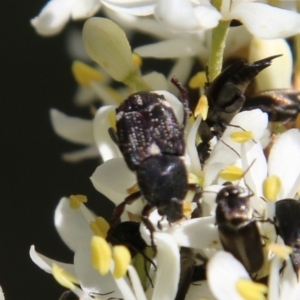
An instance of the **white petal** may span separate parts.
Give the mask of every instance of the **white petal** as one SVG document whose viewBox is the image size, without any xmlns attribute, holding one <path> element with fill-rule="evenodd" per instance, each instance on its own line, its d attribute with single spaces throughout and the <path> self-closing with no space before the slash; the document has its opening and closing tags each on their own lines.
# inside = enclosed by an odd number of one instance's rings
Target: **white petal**
<svg viewBox="0 0 300 300">
<path fill-rule="evenodd" d="M 166 26 L 172 30 L 177 31 L 195 31 L 201 29 L 207 29 L 215 27 L 221 17 L 220 13 L 212 6 L 208 4 L 204 6 L 205 5 L 200 5 L 195 8 L 192 5 L 189 0 L 179 0 L 175 1 L 171 0 L 158 0 L 155 9 L 155 16 L 158 21 Z"/>
<path fill-rule="evenodd" d="M 84 106 L 91 105 L 93 101 L 98 100 L 95 91 L 91 88 L 90 87 L 86 88 L 79 86 L 78 85 L 74 98 L 75 104 L 79 106 Z"/>
<path fill-rule="evenodd" d="M 201 57 L 207 57 L 207 50 L 200 40 L 198 40 L 196 34 L 192 40 L 188 37 L 176 38 L 171 39 L 135 48 L 134 51 L 135 52 L 142 57 L 167 58 L 176 58 L 193 56 L 201 54 Z"/>
<path fill-rule="evenodd" d="M 269 157 L 269 176 L 276 175 L 280 177 L 283 186 L 283 190 L 281 194 L 281 198 L 286 198 L 290 192 L 292 188 L 300 173 L 300 133 L 298 129 L 291 129 L 282 134 L 275 143 L 271 149 Z"/>
<path fill-rule="evenodd" d="M 70 249 L 74 251 L 82 244 L 88 244 L 93 234 L 90 228 L 90 222 L 95 219 L 94 215 L 82 204 L 79 209 L 71 209 L 69 203 L 69 198 L 62 198 L 59 203 L 55 211 L 55 225 L 58 232 L 60 236 L 64 242 Z"/>
<path fill-rule="evenodd" d="M 154 71 L 144 76 L 143 77 L 143 78 L 148 85 L 154 90 L 167 90 L 168 88 L 168 83 L 166 77 L 161 73 L 159 73 Z"/>
<path fill-rule="evenodd" d="M 4 294 L 1 286 L 0 287 L 0 300 L 5 300 Z"/>
<path fill-rule="evenodd" d="M 281 37 L 283 38 L 291 36 L 296 34 L 300 32 L 300 16 L 298 13 L 270 6 L 266 4 L 260 3 L 240 3 L 235 6 L 228 15 L 227 19 L 236 19 L 241 21 L 253 35 L 262 39 L 272 39 Z"/>
<path fill-rule="evenodd" d="M 172 229 L 172 234 L 176 241 L 180 246 L 188 247 L 198 249 L 214 247 L 218 244 L 217 248 L 221 249 L 221 245 L 219 239 L 217 227 L 215 225 L 215 216 L 210 216 L 206 217 L 188 220 L 189 221 L 182 222 L 181 226 L 177 226 Z"/>
<path fill-rule="evenodd" d="M 76 151 L 65 153 L 62 155 L 62 159 L 68 162 L 75 163 L 79 162 L 86 159 L 99 158 L 99 154 L 98 149 L 95 145 L 89 147 Z"/>
<path fill-rule="evenodd" d="M 108 198 L 112 201 L 117 205 L 124 201 L 125 197 L 128 196 L 127 189 L 133 186 L 137 182 L 135 174 L 130 171 L 127 166 L 123 158 L 116 158 L 107 161 L 96 169 L 91 178 L 90 178 L 94 186 L 97 190 Z M 126 206 L 126 210 L 131 212 L 135 214 L 140 213 L 143 207 L 143 204 L 141 200 L 137 200 L 132 204 Z"/>
<path fill-rule="evenodd" d="M 207 272 L 208 282 L 211 290 L 218 300 L 244 300 L 239 294 L 236 289 L 236 284 L 237 280 L 242 279 L 250 279 L 249 275 L 241 263 L 234 258 L 231 254 L 223 251 L 220 251 L 213 256 L 209 261 L 207 267 Z"/>
<path fill-rule="evenodd" d="M 92 267 L 92 262 L 90 242 L 77 248 L 74 258 L 74 265 L 77 277 L 79 278 L 82 287 L 84 291 L 89 292 L 102 294 L 114 292 L 108 295 L 111 297 L 121 297 L 122 295 L 115 282 L 114 278 L 110 272 L 103 277 L 97 270 Z"/>
<path fill-rule="evenodd" d="M 263 40 L 256 38 L 252 38 L 250 46 L 249 61 L 254 62 L 272 55 L 282 54 L 282 56 L 277 58 L 273 60 L 271 65 L 259 73 L 255 78 L 256 85 L 258 90 L 261 91 L 270 89 L 289 88 L 291 87 L 291 80 L 293 69 L 293 60 L 291 51 L 290 47 L 285 39 L 281 39 Z"/>
<path fill-rule="evenodd" d="M 69 20 L 71 12 L 72 1 L 68 0 L 50 0 L 42 10 L 39 15 L 31 20 L 32 27 L 34 27 L 38 34 L 47 36 L 54 35 L 60 32 Z"/>
<path fill-rule="evenodd" d="M 65 139 L 72 142 L 76 143 L 89 145 L 94 143 L 93 131 L 92 126 L 92 121 L 79 118 L 75 117 L 71 117 L 64 114 L 55 109 L 51 109 L 50 112 L 51 123 L 56 134 Z"/>
<path fill-rule="evenodd" d="M 121 13 L 134 15 L 139 16 L 145 16 L 153 14 L 156 1 L 152 0 L 132 0 L 128 1 L 120 0 L 102 0 L 103 5 L 105 5 L 111 9 Z"/>
<path fill-rule="evenodd" d="M 143 290 L 143 288 L 140 281 L 139 277 L 135 269 L 135 268 L 130 265 L 128 267 L 128 273 L 130 277 L 131 283 L 134 290 L 136 296 L 138 300 L 147 300 L 147 299 Z"/>
<path fill-rule="evenodd" d="M 98 110 L 93 122 L 94 139 L 98 148 L 100 155 L 104 162 L 112 158 L 119 157 L 121 156 L 120 150 L 116 144 L 112 140 L 108 132 L 108 129 L 113 126 L 110 123 L 110 117 L 113 113 L 114 116 L 116 107 L 114 106 L 103 106 Z"/>
<path fill-rule="evenodd" d="M 101 3 L 101 1 L 97 0 L 73 0 L 72 11 L 71 9 L 72 18 L 75 20 L 88 18 L 96 14 L 96 12 L 100 9 Z"/>
<path fill-rule="evenodd" d="M 243 129 L 239 129 L 228 125 L 222 137 L 222 141 L 218 141 L 206 163 L 208 164 L 217 162 L 221 162 L 225 163 L 230 164 L 236 161 L 240 158 L 237 154 L 237 152 L 240 156 L 241 150 L 241 145 L 235 142 L 230 138 L 231 134 L 235 132 L 244 130 L 252 132 L 253 136 L 254 141 L 253 140 L 248 141 L 245 145 L 248 152 L 251 148 L 255 145 L 254 140 L 258 142 L 263 135 L 268 123 L 268 119 L 267 114 L 258 109 L 255 109 L 250 111 L 245 111 L 237 114 L 232 120 L 230 124 L 241 127 Z"/>
<path fill-rule="evenodd" d="M 30 248 L 30 253 L 29 253 L 31 258 L 34 263 L 47 273 L 52 274 L 52 266 L 54 263 L 58 265 L 69 273 L 76 277 L 76 275 L 74 267 L 72 264 L 68 264 L 56 261 L 49 258 L 35 251 L 35 247 L 33 244 Z"/>
<path fill-rule="evenodd" d="M 156 258 L 158 267 L 154 284 L 155 288 L 153 293 L 152 300 L 160 299 L 161 300 L 167 300 L 174 299 L 176 294 L 178 285 L 180 270 L 180 265 L 179 263 L 180 259 L 179 250 L 177 245 L 173 237 L 168 234 L 164 233 L 155 233 L 155 239 L 157 247 L 157 254 Z"/>
<path fill-rule="evenodd" d="M 208 283 L 207 281 L 200 281 L 195 284 L 191 284 L 188 292 L 186 296 L 185 295 L 185 300 L 196 300 L 203 299 L 216 300 L 216 299 L 211 292 L 209 288 Z"/>
</svg>

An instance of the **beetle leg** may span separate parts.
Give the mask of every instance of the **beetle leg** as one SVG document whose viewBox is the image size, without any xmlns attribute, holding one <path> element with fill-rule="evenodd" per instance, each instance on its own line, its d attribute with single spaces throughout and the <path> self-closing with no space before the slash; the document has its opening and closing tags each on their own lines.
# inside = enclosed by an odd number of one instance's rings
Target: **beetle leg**
<svg viewBox="0 0 300 300">
<path fill-rule="evenodd" d="M 175 76 L 173 78 L 172 76 L 171 82 L 176 86 L 179 91 L 181 95 L 181 101 L 183 105 L 184 109 L 184 111 L 183 128 L 185 128 L 187 121 L 190 116 L 191 112 L 189 106 L 189 98 L 188 91 Z"/>
<path fill-rule="evenodd" d="M 117 206 L 116 207 L 113 212 L 110 225 L 110 229 L 108 231 L 106 240 L 109 241 L 110 241 L 111 235 L 113 230 L 117 224 L 121 216 L 125 209 L 125 207 L 127 204 L 131 204 L 135 201 L 139 199 L 141 195 L 141 193 L 142 192 L 138 191 L 136 192 L 135 192 L 126 197 L 124 201 L 122 202 Z"/>
<path fill-rule="evenodd" d="M 193 196 L 192 202 L 196 203 L 197 207 L 192 213 L 191 216 L 191 218 L 198 218 L 202 216 L 202 208 L 200 202 L 199 204 L 199 200 L 202 194 L 202 188 L 198 185 L 200 184 L 189 184 L 188 186 L 189 190 L 195 191 L 194 198 Z"/>
<path fill-rule="evenodd" d="M 148 203 L 143 209 L 142 214 L 142 218 L 145 225 L 148 230 L 149 230 L 150 234 L 151 241 L 151 245 L 153 248 L 156 255 L 157 250 L 156 246 L 154 242 L 154 238 L 153 234 L 155 231 L 155 229 L 153 225 L 149 219 L 149 215 L 154 206 Z"/>
</svg>

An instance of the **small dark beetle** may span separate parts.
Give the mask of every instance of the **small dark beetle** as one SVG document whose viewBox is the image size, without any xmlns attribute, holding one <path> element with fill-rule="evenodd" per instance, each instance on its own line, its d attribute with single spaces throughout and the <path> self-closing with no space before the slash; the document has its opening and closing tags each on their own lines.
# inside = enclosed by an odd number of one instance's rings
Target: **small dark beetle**
<svg viewBox="0 0 300 300">
<path fill-rule="evenodd" d="M 273 59 L 282 55 L 275 55 L 252 63 L 248 63 L 243 60 L 239 60 L 230 65 L 219 74 L 212 82 L 208 82 L 205 94 L 207 98 L 209 107 L 207 119 L 200 124 L 199 131 L 202 143 L 198 145 L 198 150 L 200 161 L 203 166 L 210 153 L 210 148 L 209 141 L 215 136 L 220 137 L 223 133 L 226 127 L 232 119 L 242 108 L 245 102 L 244 92 L 252 80 L 264 69 L 270 66 Z"/>
<path fill-rule="evenodd" d="M 251 110 L 259 107 L 262 111 L 268 113 L 269 121 L 274 122 L 282 122 L 291 121 L 295 119 L 300 111 L 300 91 L 295 90 L 291 89 L 277 89 L 273 90 L 268 90 L 260 92 L 250 97 L 247 97 L 242 110 Z"/>
<path fill-rule="evenodd" d="M 262 241 L 259 230 L 257 226 L 256 221 L 253 216 L 254 211 L 251 207 L 250 198 L 253 194 L 245 195 L 245 191 L 240 187 L 232 185 L 231 186 L 227 186 L 218 192 L 216 199 L 217 206 L 216 211 L 216 222 L 218 229 L 221 242 L 225 250 L 229 252 L 244 265 L 246 269 L 250 274 L 258 272 L 261 267 L 262 267 L 264 259 L 262 245 Z"/>
<path fill-rule="evenodd" d="M 299 275 L 300 265 L 300 202 L 294 199 L 285 199 L 276 202 L 275 219 L 276 228 L 278 233 L 281 237 L 286 245 L 293 247 L 293 252 L 290 256 L 292 264 L 297 276 Z"/>
<path fill-rule="evenodd" d="M 194 200 L 196 201 L 200 196 L 200 190 L 198 185 L 188 183 L 187 171 L 183 160 L 183 156 L 185 151 L 184 130 L 188 117 L 190 114 L 188 96 L 187 90 L 182 86 L 175 77 L 172 80 L 181 93 L 184 115 L 183 124 L 179 124 L 174 112 L 170 105 L 163 96 L 153 92 L 139 92 L 128 97 L 116 110 L 117 132 L 110 129 L 110 133 L 113 139 L 118 145 L 129 168 L 136 173 L 138 185 L 140 190 L 130 195 L 120 204 L 115 208 L 112 218 L 110 232 L 114 228 L 125 208 L 126 204 L 130 204 L 141 196 L 148 202 L 142 212 L 142 218 L 145 224 L 151 233 L 152 245 L 154 245 L 153 238 L 154 227 L 147 217 L 154 207 L 157 207 L 158 213 L 162 216 L 166 216 L 169 222 L 174 222 L 180 220 L 183 216 L 182 207 L 183 201 L 189 189 L 196 191 Z"/>
</svg>

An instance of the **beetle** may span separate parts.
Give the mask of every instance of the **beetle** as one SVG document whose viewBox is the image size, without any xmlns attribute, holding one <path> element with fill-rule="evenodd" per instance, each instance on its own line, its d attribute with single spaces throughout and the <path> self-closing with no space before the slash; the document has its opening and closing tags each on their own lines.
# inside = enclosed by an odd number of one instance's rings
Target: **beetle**
<svg viewBox="0 0 300 300">
<path fill-rule="evenodd" d="M 293 199 L 284 199 L 276 202 L 275 215 L 275 225 L 277 232 L 283 240 L 285 244 L 293 248 L 293 252 L 290 256 L 293 267 L 296 274 L 298 278 L 300 267 L 300 201 Z"/>
<path fill-rule="evenodd" d="M 171 81 L 180 91 L 184 114 L 183 123 L 179 123 L 172 108 L 163 95 L 156 92 L 142 92 L 136 93 L 128 97 L 116 110 L 116 133 L 111 127 L 109 130 L 111 137 L 117 144 L 123 155 L 129 169 L 135 172 L 137 177 L 137 182 L 140 190 L 126 197 L 124 201 L 117 206 L 112 214 L 111 225 L 108 235 L 108 238 L 116 225 L 127 204 L 131 204 L 142 196 L 148 202 L 142 211 L 142 220 L 150 232 L 152 245 L 154 248 L 153 233 L 155 230 L 148 217 L 153 208 L 157 208 L 158 212 L 163 218 L 165 215 L 169 223 L 179 221 L 183 216 L 182 206 L 184 199 L 189 189 L 195 191 L 194 201 L 198 200 L 200 196 L 200 187 L 196 184 L 189 184 L 187 173 L 183 158 L 185 152 L 184 129 L 190 114 L 189 105 L 188 92 L 174 76 Z"/>
<path fill-rule="evenodd" d="M 249 193 L 245 195 L 245 191 L 241 186 L 229 185 L 221 189 L 218 193 L 216 199 L 217 206 L 216 211 L 216 224 L 218 227 L 219 236 L 222 244 L 225 251 L 229 252 L 238 260 L 243 264 L 245 268 L 250 274 L 258 272 L 262 266 L 264 261 L 263 248 L 262 240 L 254 215 L 254 211 L 251 205 L 250 199 L 253 194 Z"/>
<path fill-rule="evenodd" d="M 213 81 L 206 84 L 205 96 L 207 97 L 209 109 L 206 120 L 201 122 L 199 129 L 199 134 L 202 141 L 197 147 L 200 161 L 202 166 L 209 157 L 211 151 L 209 142 L 214 136 L 221 137 L 226 127 L 232 119 L 242 108 L 246 99 L 244 93 L 250 83 L 261 71 L 270 66 L 273 59 L 274 59 L 282 55 L 274 55 L 252 63 L 248 63 L 243 60 L 239 60 L 233 63 L 223 70 Z"/>
<path fill-rule="evenodd" d="M 292 89 L 276 89 L 272 90 L 268 90 L 257 93 L 250 97 L 247 97 L 245 102 L 242 108 L 243 111 L 247 110 L 251 110 L 256 108 L 260 108 L 264 112 L 268 114 L 269 121 L 274 122 L 284 122 L 294 120 L 297 116 L 300 111 L 300 91 Z"/>
</svg>

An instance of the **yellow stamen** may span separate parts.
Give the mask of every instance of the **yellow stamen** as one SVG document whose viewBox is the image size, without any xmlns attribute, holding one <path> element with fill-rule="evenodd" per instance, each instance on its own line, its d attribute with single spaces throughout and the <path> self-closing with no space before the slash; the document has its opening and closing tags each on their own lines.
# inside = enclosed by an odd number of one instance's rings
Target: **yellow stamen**
<svg viewBox="0 0 300 300">
<path fill-rule="evenodd" d="M 248 279 L 241 279 L 237 281 L 236 286 L 238 293 L 246 300 L 265 300 L 266 298 L 264 294 L 266 294 L 268 290 L 267 286 L 263 284 L 257 283 L 255 283 Z"/>
<path fill-rule="evenodd" d="M 127 189 L 126 190 L 126 191 L 129 195 L 134 193 L 135 192 L 139 191 L 139 187 L 137 183 L 135 183 L 135 184 Z"/>
<path fill-rule="evenodd" d="M 267 245 L 268 250 L 273 252 L 275 255 L 284 260 L 287 260 L 289 256 L 289 255 L 293 253 L 293 251 L 292 247 L 284 245 L 274 244 L 276 243 L 272 243 Z"/>
<path fill-rule="evenodd" d="M 253 139 L 253 133 L 250 131 L 239 131 L 235 132 L 230 135 L 231 139 L 237 143 L 241 143 L 239 144 L 245 143 L 250 140 Z"/>
<path fill-rule="evenodd" d="M 295 127 L 299 129 L 300 127 L 300 114 L 298 114 L 296 118 L 295 125 Z M 300 79 L 299 81 L 299 88 L 300 86 Z"/>
<path fill-rule="evenodd" d="M 115 111 L 114 113 L 113 111 L 108 114 L 108 120 L 111 128 L 112 126 L 116 131 L 116 116 Z"/>
<path fill-rule="evenodd" d="M 201 183 L 199 181 L 199 177 L 196 175 L 192 173 L 188 173 L 188 183 L 191 184 L 197 184 Z"/>
<path fill-rule="evenodd" d="M 133 53 L 132 56 L 134 62 L 136 66 L 140 68 L 141 67 L 143 62 L 141 57 L 135 53 Z"/>
<path fill-rule="evenodd" d="M 87 201 L 87 197 L 84 195 L 72 195 L 69 197 L 70 201 L 69 204 L 71 209 L 78 209 L 81 205 L 81 203 L 86 203 Z"/>
<path fill-rule="evenodd" d="M 127 268 L 131 260 L 131 256 L 129 251 L 125 246 L 119 245 L 121 246 L 115 246 L 113 249 L 113 255 L 115 263 L 114 272 L 114 276 L 117 280 L 118 279 L 122 277 L 126 274 L 127 270 Z"/>
<path fill-rule="evenodd" d="M 227 181 L 233 181 L 240 180 L 244 175 L 244 171 L 240 167 L 234 166 L 227 166 L 226 168 L 220 171 L 219 176 L 223 179 Z"/>
<path fill-rule="evenodd" d="M 201 115 L 202 119 L 205 120 L 206 120 L 208 112 L 208 101 L 206 96 L 204 95 L 202 95 L 199 100 L 194 113 L 195 117 L 198 117 L 196 116 Z"/>
<path fill-rule="evenodd" d="M 54 263 L 52 266 L 52 273 L 57 282 L 61 285 L 71 290 L 73 290 L 75 287 L 74 283 L 75 284 L 79 284 L 79 281 L 74 276 L 63 269 L 56 264 Z"/>
<path fill-rule="evenodd" d="M 95 220 L 90 222 L 90 227 L 93 232 L 96 236 L 99 236 L 105 239 L 107 235 L 107 233 L 110 227 L 109 223 L 103 218 L 101 217 L 97 217 Z"/>
<path fill-rule="evenodd" d="M 93 267 L 99 271 L 101 275 L 106 275 L 108 272 L 110 268 L 111 258 L 112 255 L 111 250 L 109 245 L 104 238 L 102 238 L 98 236 L 93 236 L 92 241 L 91 239 L 92 257 L 92 263 Z"/>
<path fill-rule="evenodd" d="M 282 185 L 281 181 L 279 177 L 275 175 L 274 175 L 265 179 L 265 180 L 263 183 L 263 193 L 265 198 L 269 201 L 276 201 L 278 198 L 279 193 L 282 187 Z"/>
<path fill-rule="evenodd" d="M 191 201 L 183 201 L 182 211 L 184 216 L 187 217 L 189 217 L 191 215 L 192 211 L 192 205 Z"/>
<path fill-rule="evenodd" d="M 204 86 L 207 81 L 207 80 L 205 72 L 199 72 L 193 76 L 190 80 L 189 82 L 189 86 L 191 89 L 195 89 L 204 87 Z"/>
<path fill-rule="evenodd" d="M 84 87 L 90 87 L 90 82 L 92 81 L 96 81 L 100 82 L 104 80 L 104 75 L 100 72 L 94 68 L 82 62 L 78 61 L 74 61 L 72 65 L 72 71 L 74 76 L 77 83 Z"/>
</svg>

